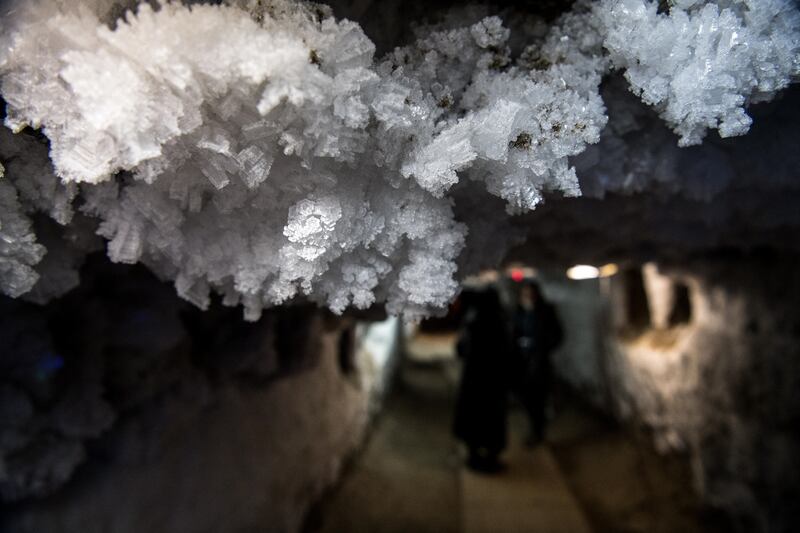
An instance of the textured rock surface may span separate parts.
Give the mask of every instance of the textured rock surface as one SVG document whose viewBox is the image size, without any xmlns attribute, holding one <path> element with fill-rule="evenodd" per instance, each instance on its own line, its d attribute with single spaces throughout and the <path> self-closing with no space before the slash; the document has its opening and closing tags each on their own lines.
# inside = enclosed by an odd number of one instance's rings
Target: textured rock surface
<svg viewBox="0 0 800 533">
<path fill-rule="evenodd" d="M 608 281 L 605 293 L 587 287 L 579 293 L 589 295 L 595 309 L 612 311 L 614 320 L 595 322 L 594 333 L 569 328 L 577 321 L 569 306 L 579 301 L 578 296 L 568 295 L 560 307 L 569 334 L 590 339 L 606 332 L 606 342 L 593 353 L 560 352 L 557 367 L 565 378 L 622 419 L 642 423 L 652 429 L 659 450 L 685 452 L 692 461 L 696 489 L 707 503 L 725 511 L 737 531 L 792 531 L 798 517 L 795 502 L 800 491 L 795 474 L 799 467 L 800 443 L 796 430 L 800 419 L 797 391 L 800 384 L 799 328 L 796 309 L 800 291 L 793 269 L 795 258 L 775 257 L 756 259 L 734 256 L 713 261 L 698 261 L 676 269 L 645 269 L 645 278 L 620 275 Z M 691 315 L 666 313 L 682 300 L 680 287 L 687 287 Z M 643 290 L 651 313 L 641 321 L 642 310 L 634 294 Z M 591 380 L 573 367 L 601 371 Z M 560 302 L 555 284 L 554 301 Z"/>
<path fill-rule="evenodd" d="M 358 348 L 358 338 L 344 343 L 340 319 L 326 318 L 317 308 L 293 307 L 270 311 L 254 324 L 242 323 L 239 313 L 216 306 L 204 313 L 190 308 L 167 287 L 139 268 L 110 267 L 93 259 L 80 289 L 44 308 L 2 297 L 0 336 L 5 347 L 0 358 L 0 495 L 3 501 L 0 529 L 13 532 L 240 531 L 269 524 L 272 531 L 297 531 L 307 509 L 337 477 L 343 461 L 359 445 L 370 413 L 373 387 L 382 386 L 381 368 L 370 367 L 363 352 L 343 353 Z"/>
</svg>

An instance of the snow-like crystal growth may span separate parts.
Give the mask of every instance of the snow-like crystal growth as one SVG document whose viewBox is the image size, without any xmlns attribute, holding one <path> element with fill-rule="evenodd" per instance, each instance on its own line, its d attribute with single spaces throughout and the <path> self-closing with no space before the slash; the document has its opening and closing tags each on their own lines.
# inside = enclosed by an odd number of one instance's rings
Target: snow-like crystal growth
<svg viewBox="0 0 800 533">
<path fill-rule="evenodd" d="M 492 239 L 484 232 L 506 227 L 508 216 L 536 208 L 548 194 L 579 196 L 581 189 L 572 159 L 600 140 L 608 119 L 599 87 L 612 68 L 623 70 L 633 92 L 656 109 L 681 136 L 681 145 L 699 142 L 708 127 L 730 136 L 746 132 L 745 104 L 770 97 L 798 75 L 798 12 L 785 0 L 753 0 L 715 3 L 675 2 L 667 15 L 645 0 L 579 2 L 543 34 L 533 31 L 522 54 L 512 54 L 510 31 L 496 15 L 477 20 L 454 15 L 439 25 L 418 27 L 417 40 L 375 61 L 375 47 L 355 22 L 334 19 L 327 7 L 286 0 L 229 0 L 218 5 L 145 3 L 113 21 L 113 3 L 48 1 L 15 3 L 0 29 L 0 92 L 6 104 L 5 125 L 18 134 L 0 133 L 0 157 L 7 177 L 0 179 L 0 289 L 15 297 L 27 292 L 37 302 L 74 287 L 80 256 L 93 247 L 92 232 L 104 238 L 111 261 L 144 264 L 162 278 L 173 280 L 178 294 L 204 309 L 215 291 L 227 305 L 244 305 L 246 319 L 257 319 L 262 308 L 303 296 L 335 310 L 384 303 L 390 312 L 420 315 L 447 304 L 457 292 L 459 277 L 500 257 L 519 237 L 512 230 Z M 39 240 L 54 254 L 37 267 L 44 279 L 38 285 L 35 268 L 44 254 L 28 216 L 46 214 L 58 224 L 43 224 Z M 49 155 L 29 128 L 40 129 L 49 143 Z M 465 246 L 486 246 L 486 254 L 464 253 Z M 621 142 L 615 132 L 603 145 Z"/>
<path fill-rule="evenodd" d="M 685 146 L 701 143 L 708 129 L 717 129 L 722 137 L 742 135 L 748 131 L 752 121 L 743 108 L 749 102 L 767 99 L 800 75 L 800 14 L 793 0 L 737 0 L 714 2 L 679 0 L 672 2 L 669 14 L 657 12 L 658 3 L 645 0 L 604 0 L 604 8 L 597 10 L 604 26 L 605 38 L 604 43 L 616 68 L 623 69 L 633 92 L 648 104 L 654 106 L 680 137 L 680 145 Z"/>
<path fill-rule="evenodd" d="M 14 187 L 0 180 L 0 285 L 5 293 L 13 297 L 17 297 L 31 290 L 39 277 L 32 267 L 40 261 L 45 252 L 44 247 L 37 243 L 30 220 L 22 211 Z"/>
</svg>

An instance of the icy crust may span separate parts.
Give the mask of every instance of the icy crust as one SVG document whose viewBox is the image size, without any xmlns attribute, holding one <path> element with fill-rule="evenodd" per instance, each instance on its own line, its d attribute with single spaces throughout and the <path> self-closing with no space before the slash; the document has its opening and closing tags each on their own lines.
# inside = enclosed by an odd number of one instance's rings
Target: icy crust
<svg viewBox="0 0 800 533">
<path fill-rule="evenodd" d="M 325 6 L 285 1 L 230 0 L 226 5 L 143 4 L 109 26 L 110 3 L 29 2 L 14 11 L 0 37 L 0 90 L 7 105 L 6 125 L 14 131 L 39 127 L 49 140 L 50 154 L 28 134 L 0 134 L 0 155 L 9 176 L 0 179 L 2 292 L 16 296 L 31 290 L 44 249 L 32 232 L 29 214 L 44 212 L 65 228 L 60 245 L 57 224 L 42 235 L 53 255 L 39 270 L 53 279 L 37 284 L 32 297 L 41 302 L 77 283 L 73 269 L 93 231 L 106 239 L 109 258 L 118 263 L 144 263 L 162 278 L 173 280 L 179 295 L 205 309 L 213 289 L 229 305 L 244 304 L 246 319 L 257 319 L 262 308 L 303 295 L 339 313 L 351 304 L 362 309 L 384 301 L 389 312 L 417 315 L 446 304 L 457 292 L 458 266 L 465 272 L 481 264 L 480 254 L 462 253 L 465 246 L 512 245 L 513 235 L 488 240 L 480 228 L 504 228 L 508 215 L 487 199 L 499 197 L 511 215 L 535 208 L 547 192 L 575 196 L 582 192 L 571 160 L 599 140 L 608 119 L 599 84 L 612 67 L 624 69 L 631 88 L 688 141 L 700 140 L 706 128 L 719 128 L 723 135 L 745 133 L 744 118 L 730 127 L 747 102 L 767 98 L 797 74 L 798 14 L 785 2 L 766 0 L 703 6 L 679 3 L 667 14 L 657 13 L 655 5 L 627 0 L 577 4 L 542 36 L 537 34 L 521 55 L 512 58 L 508 31 L 497 16 L 466 22 L 455 17 L 439 25 L 418 28 L 418 40 L 375 61 L 373 44 L 353 21 L 336 21 Z M 701 63 L 709 66 L 702 83 L 684 84 Z M 672 88 L 659 99 L 651 96 L 659 84 Z M 668 41 L 681 23 L 683 41 Z M 661 46 L 647 44 L 644 36 L 661 38 Z M 616 123 L 624 129 L 625 104 Z M 491 249 L 487 255 L 500 258 L 504 250 Z"/>
</svg>

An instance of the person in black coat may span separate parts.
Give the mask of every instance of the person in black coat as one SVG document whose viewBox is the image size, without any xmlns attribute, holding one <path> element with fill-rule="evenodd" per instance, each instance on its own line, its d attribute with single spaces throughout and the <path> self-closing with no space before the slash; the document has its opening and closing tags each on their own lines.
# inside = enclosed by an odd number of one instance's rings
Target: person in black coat
<svg viewBox="0 0 800 533">
<path fill-rule="evenodd" d="M 527 440 L 528 445 L 535 445 L 544 440 L 547 422 L 546 409 L 551 387 L 552 373 L 551 353 L 562 343 L 563 331 L 553 306 L 543 298 L 538 285 L 533 281 L 528 281 L 520 288 L 518 305 L 514 316 L 513 333 L 517 371 L 517 393 L 528 414 L 530 426 L 530 433 Z"/>
<path fill-rule="evenodd" d="M 468 466 L 476 470 L 490 472 L 500 469 L 499 454 L 505 448 L 507 440 L 507 395 L 509 388 L 510 343 L 507 325 L 497 291 L 492 288 L 464 295 L 467 309 L 457 347 L 459 357 L 464 361 L 455 412 L 454 431 L 457 438 L 465 443 L 469 451 Z"/>
</svg>

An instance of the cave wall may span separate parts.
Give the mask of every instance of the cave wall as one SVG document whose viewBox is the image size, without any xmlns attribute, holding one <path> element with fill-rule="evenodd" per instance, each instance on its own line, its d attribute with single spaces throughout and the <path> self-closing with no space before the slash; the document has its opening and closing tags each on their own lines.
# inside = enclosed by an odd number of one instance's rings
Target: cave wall
<svg viewBox="0 0 800 533">
<path fill-rule="evenodd" d="M 343 464 L 361 443 L 396 349 L 397 321 L 371 325 L 331 316 L 311 306 L 272 309 L 256 324 L 244 324 L 237 311 L 219 308 L 197 313 L 171 294 L 171 288 L 127 274 L 118 279 L 116 293 L 90 272 L 88 284 L 53 306 L 41 307 L 5 299 L 0 307 L 0 336 L 10 349 L 0 354 L 0 428 L 0 531 L 11 533 L 117 533 L 150 531 L 191 532 L 298 532 L 308 509 L 336 480 Z M 64 323 L 69 312 L 76 317 L 65 326 L 73 331 L 68 335 L 48 327 L 49 322 Z M 387 341 L 376 345 L 375 336 Z"/>
<path fill-rule="evenodd" d="M 562 351 L 556 366 L 562 377 L 597 401 L 620 419 L 650 427 L 659 451 L 685 453 L 691 463 L 696 490 L 710 507 L 722 510 L 736 531 L 791 531 L 799 515 L 795 503 L 799 494 L 796 474 L 800 469 L 800 397 L 800 330 L 796 310 L 800 286 L 793 270 L 794 258 L 777 257 L 751 258 L 733 257 L 692 262 L 680 268 L 650 265 L 626 270 L 611 279 L 576 283 L 582 287 L 558 307 L 570 335 L 592 337 L 586 332 L 575 333 L 573 304 L 585 299 L 596 309 L 608 308 L 607 319 L 593 322 L 605 338 L 595 353 Z M 593 362 L 582 367 L 596 369 L 599 375 L 592 381 L 572 372 L 580 365 L 571 359 L 587 357 Z"/>
<path fill-rule="evenodd" d="M 586 280 L 579 283 L 573 282 L 565 278 L 562 272 L 542 272 L 539 276 L 544 297 L 555 306 L 564 332 L 563 342 L 553 355 L 552 360 L 556 373 L 593 405 L 602 408 L 607 405 L 607 385 L 604 375 L 604 345 L 606 341 L 606 329 L 604 325 L 608 304 L 600 295 L 600 283 L 606 280 Z"/>
</svg>

